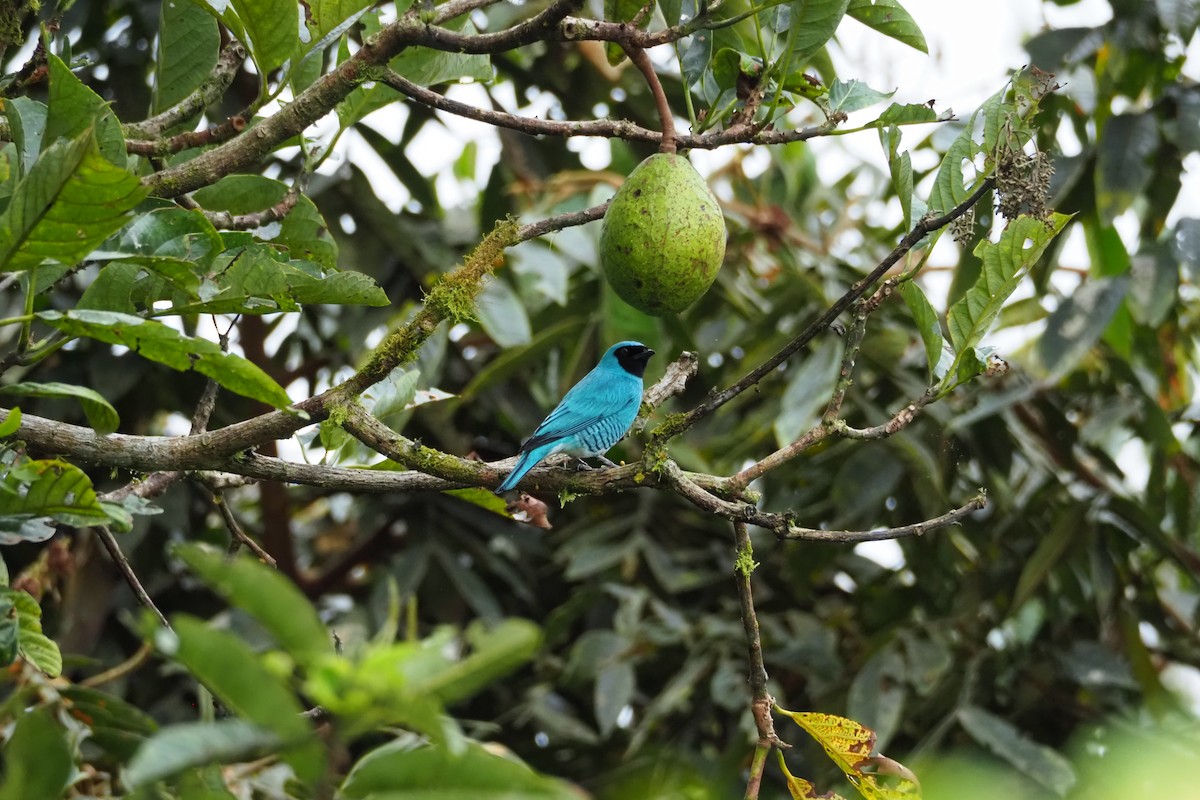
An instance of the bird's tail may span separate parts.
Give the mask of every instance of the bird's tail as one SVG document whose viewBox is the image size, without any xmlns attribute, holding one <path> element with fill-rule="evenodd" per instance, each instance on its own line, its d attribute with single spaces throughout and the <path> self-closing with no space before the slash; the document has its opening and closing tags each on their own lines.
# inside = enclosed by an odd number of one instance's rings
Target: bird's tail
<svg viewBox="0 0 1200 800">
<path fill-rule="evenodd" d="M 530 470 L 549 454 L 549 447 L 540 447 L 522 453 L 511 472 L 494 491 L 499 495 L 513 488 L 526 474 Z"/>
</svg>

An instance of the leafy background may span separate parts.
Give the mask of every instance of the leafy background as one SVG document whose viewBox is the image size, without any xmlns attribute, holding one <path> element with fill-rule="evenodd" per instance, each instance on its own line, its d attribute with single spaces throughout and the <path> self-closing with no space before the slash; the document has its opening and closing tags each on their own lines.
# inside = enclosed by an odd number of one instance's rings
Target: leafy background
<svg viewBox="0 0 1200 800">
<path fill-rule="evenodd" d="M 637 491 L 550 505 L 551 531 L 504 519 L 477 493 L 365 494 L 263 482 L 214 494 L 203 482 L 181 481 L 150 501 L 105 495 L 139 477 L 117 461 L 60 460 L 8 440 L 0 502 L 8 579 L 0 603 L 0 653 L 6 660 L 4 799 L 141 793 L 142 797 L 401 796 L 452 774 L 471 795 L 570 796 L 565 780 L 601 797 L 727 797 L 742 793 L 754 738 L 729 526 L 668 492 Z M 785 541 L 755 531 L 755 595 L 771 692 L 784 708 L 841 714 L 875 729 L 878 747 L 918 771 L 928 796 L 1143 796 L 1145 781 L 1163 780 L 1176 797 L 1195 757 L 1199 494 L 1196 397 L 1200 222 L 1176 202 L 1182 177 L 1200 147 L 1200 88 L 1183 71 L 1199 15 L 1195 2 L 1114 4 L 1109 22 L 1047 31 L 1025 43 L 1031 65 L 1060 76 L 1029 130 L 1053 165 L 1048 205 L 1067 218 L 985 340 L 952 341 L 960 354 L 997 340 L 1009 371 L 959 387 L 886 441 L 829 440 L 758 483 L 767 509 L 796 509 L 807 527 L 869 529 L 934 517 L 986 487 L 990 506 L 955 527 L 900 541 L 889 551 Z M 209 428 L 247 419 L 343 380 L 500 218 L 539 219 L 601 202 L 653 145 L 610 138 L 608 171 L 589 171 L 570 140 L 500 132 L 500 162 L 484 166 L 470 145 L 442 170 L 428 168 L 425 143 L 447 137 L 438 115 L 380 82 L 362 84 L 338 103 L 322 142 L 290 141 L 191 195 L 204 210 L 242 216 L 292 202 L 283 218 L 246 231 L 157 196 L 137 177 L 193 162 L 213 150 L 201 135 L 182 151 L 140 155 L 134 142 L 159 142 L 205 125 L 152 130 L 136 122 L 193 94 L 233 36 L 246 42 L 253 69 L 235 64 L 207 104 L 206 122 L 280 115 L 258 77 L 284 66 L 291 91 L 311 85 L 407 7 L 313 2 L 303 24 L 293 2 L 228 3 L 219 21 L 199 4 L 115 1 L 44 10 L 59 23 L 41 77 L 20 74 L 31 52 L 7 31 L 0 249 L 5 265 L 0 352 L 4 407 L 105 432 L 181 435 L 212 376 L 222 383 Z M 666 356 L 698 350 L 701 371 L 670 410 L 687 410 L 767 358 L 879 261 L 946 190 L 936 171 L 944 153 L 972 142 L 966 109 L 955 123 L 854 133 L 884 146 L 836 182 L 822 183 L 813 147 L 738 147 L 712 176 L 730 226 L 726 265 L 712 292 L 679 318 L 651 320 L 621 304 L 599 278 L 596 223 L 518 245 L 478 300 L 477 321 L 440 326 L 409 365 L 367 393 L 368 406 L 397 431 L 448 453 L 505 457 L 612 340 L 638 337 Z M 747 106 L 736 82 L 768 62 L 793 126 L 822 124 L 805 71 L 833 88 L 820 100 L 858 125 L 877 116 L 884 97 L 834 70 L 829 40 L 846 10 L 862 21 L 896 3 L 783 3 L 680 43 L 662 79 L 675 111 L 709 109 L 693 129 L 718 128 Z M 410 48 L 390 66 L 414 84 L 437 87 L 467 77 L 563 119 L 626 118 L 655 129 L 652 99 L 635 70 L 614 71 L 594 43 L 548 42 L 487 57 Z M 989 196 L 957 245 L 944 238 L 923 269 L 948 281 L 946 302 L 887 302 L 872 316 L 843 415 L 854 425 L 877 424 L 924 392 L 940 351 L 929 322 L 977 285 L 997 219 Z M 843 340 L 828 332 L 759 387 L 670 444 L 684 469 L 729 476 L 816 422 L 834 386 Z M 379 460 L 332 424 L 278 445 L 290 457 L 353 465 Z M 853 791 L 815 745 L 780 719 L 788 766 L 820 787 Z M 176 636 L 160 632 L 106 555 L 95 525 L 110 529 Z M 226 569 L 216 552 L 231 536 L 222 507 L 278 562 L 278 574 L 248 562 Z M 465 22 L 500 30 L 537 10 L 498 3 Z M 355 144 L 354 159 L 310 169 L 333 134 Z M 890 11 L 872 27 L 916 47 L 921 40 Z M 768 769 L 763 796 L 793 792 L 781 770 Z M 368 113 L 399 101 L 407 112 L 395 128 Z M 695 14 L 690 5 L 661 4 L 666 24 Z M 37 41 L 36 14 L 5 27 Z M 396 210 L 384 173 L 412 199 Z M 635 460 L 639 441 L 627 438 L 612 455 Z M 298 715 L 319 702 L 337 723 Z M 1125 752 L 1163 754 L 1125 767 Z M 730 20 L 750 4 L 721 4 Z"/>
</svg>

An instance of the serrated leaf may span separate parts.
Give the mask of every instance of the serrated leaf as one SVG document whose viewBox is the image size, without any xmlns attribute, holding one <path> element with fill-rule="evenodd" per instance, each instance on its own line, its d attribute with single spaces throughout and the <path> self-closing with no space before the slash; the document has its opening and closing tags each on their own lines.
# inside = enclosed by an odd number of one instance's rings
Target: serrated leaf
<svg viewBox="0 0 1200 800">
<path fill-rule="evenodd" d="M 300 590 L 286 576 L 249 556 L 231 559 L 225 553 L 206 545 L 189 543 L 175 548 L 174 553 L 211 588 L 232 605 L 251 616 L 300 664 L 307 664 L 333 650 L 332 638 L 311 604 Z"/>
<path fill-rule="evenodd" d="M 187 769 L 210 764 L 251 761 L 278 749 L 282 743 L 275 731 L 241 720 L 233 719 L 206 723 L 187 723 L 172 725 L 162 729 L 142 744 L 123 771 L 123 782 L 132 789 L 169 778 Z"/>
<path fill-rule="evenodd" d="M 939 317 L 919 285 L 910 280 L 901 284 L 900 293 L 913 316 L 924 344 L 930 376 L 933 382 L 940 380 L 947 372 L 953 360 L 953 355 L 947 353 Z"/>
<path fill-rule="evenodd" d="M 939 118 L 938 112 L 929 106 L 922 104 L 897 104 L 893 103 L 876 119 L 864 125 L 863 127 L 882 127 L 936 122 Z"/>
<path fill-rule="evenodd" d="M 210 628 L 202 621 L 186 615 L 176 615 L 172 620 L 175 636 L 175 649 L 168 654 L 182 664 L 232 711 L 274 732 L 288 747 L 282 754 L 301 780 L 310 783 L 318 779 L 325 768 L 326 759 L 323 745 L 315 736 L 308 720 L 300 714 L 302 710 L 296 697 L 277 675 L 267 669 L 247 645 L 231 634 Z"/>
<path fill-rule="evenodd" d="M 56 643 L 40 632 L 27 631 L 23 627 L 18 635 L 20 655 L 49 677 L 56 678 L 61 674 L 63 665 L 61 652 Z"/>
<path fill-rule="evenodd" d="M 881 92 L 870 87 L 865 83 L 856 79 L 845 81 L 839 79 L 830 84 L 827 99 L 828 108 L 832 112 L 851 113 L 883 101 L 893 96 L 896 92 Z"/>
<path fill-rule="evenodd" d="M 19 469 L 10 470 L 0 478 L 0 487 L 8 491 L 0 491 L 0 517 L 25 518 L 50 517 L 63 524 L 79 527 L 104 523 L 107 518 L 96 497 L 91 481 L 83 471 L 68 462 L 53 460 L 25 461 Z"/>
<path fill-rule="evenodd" d="M 0 217 L 0 268 L 9 271 L 28 270 L 47 258 L 72 267 L 97 245 L 126 222 L 128 212 L 146 196 L 147 191 L 133 174 L 110 163 L 99 151 L 92 135 L 87 134 L 77 140 L 56 142 L 45 150 L 15 190 L 8 207 Z"/>
<path fill-rule="evenodd" d="M 1032 740 L 1007 721 L 975 705 L 958 708 L 957 717 L 964 730 L 978 743 L 1009 762 L 1022 773 L 1058 795 L 1065 795 L 1076 782 L 1076 775 L 1070 763 L 1059 753 Z"/>
<path fill-rule="evenodd" d="M 36 161 L 42 147 L 48 112 L 47 107 L 38 101 L 23 97 L 4 98 L 4 112 L 9 125 L 10 134 L 18 155 L 15 172 L 19 176 L 25 175 Z"/>
<path fill-rule="evenodd" d="M 311 199 L 301 193 L 289 212 L 279 221 L 253 231 L 255 238 L 286 248 L 291 259 L 313 261 L 327 268 L 336 269 L 338 253 L 336 243 L 329 231 L 329 226 Z M 193 196 L 203 208 L 215 211 L 225 211 L 237 215 L 259 212 L 283 201 L 290 188 L 284 183 L 258 175 L 229 175 L 212 185 L 197 190 Z"/>
<path fill-rule="evenodd" d="M 3 783 L 0 787 L 0 800 L 60 800 L 67 787 L 73 767 L 72 755 L 63 728 L 53 720 L 51 711 L 45 707 L 19 714 L 13 733 L 4 750 L 5 771 Z"/>
<path fill-rule="evenodd" d="M 885 35 L 924 53 L 928 53 L 928 47 L 922 32 L 911 15 L 895 0 L 852 0 L 847 10 L 847 14 L 873 29 Z"/>
<path fill-rule="evenodd" d="M 475 800 L 579 800 L 580 791 L 569 784 L 547 776 L 540 775 L 518 760 L 493 753 L 478 743 L 470 743 L 462 755 L 456 758 L 443 747 L 425 747 L 413 750 L 404 750 L 386 746 L 368 754 L 359 761 L 341 786 L 341 794 L 351 800 L 365 800 L 369 798 L 388 798 L 392 800 L 430 796 L 430 787 L 436 787 L 436 793 L 447 798 L 471 798 Z"/>
<path fill-rule="evenodd" d="M 63 312 L 51 311 L 38 313 L 37 318 L 48 325 L 73 336 L 84 336 L 111 344 L 123 345 L 144 357 L 180 371 L 194 370 L 214 380 L 222 386 L 244 396 L 259 400 L 278 408 L 286 407 L 291 401 L 282 388 L 256 365 L 240 356 L 222 351 L 219 345 L 208 340 L 186 336 L 162 323 L 122 313 L 83 309 Z"/>
<path fill-rule="evenodd" d="M 961 354 L 979 343 L 995 319 L 1004 303 L 1016 288 L 1028 270 L 1035 264 L 1054 237 L 1060 233 L 1071 217 L 1055 213 L 1048 222 L 1026 216 L 1019 217 L 1008 224 L 997 242 L 981 241 L 973 252 L 982 263 L 980 278 L 947 312 L 947 325 L 951 341 L 957 353 Z"/>
<path fill-rule="evenodd" d="M 0 393 L 26 397 L 73 398 L 78 400 L 84 411 L 90 425 L 98 434 L 103 435 L 114 432 L 120 424 L 119 415 L 115 409 L 104 397 L 94 390 L 86 387 L 54 382 L 42 383 L 24 382 L 0 387 Z"/>
<path fill-rule="evenodd" d="M 49 94 L 48 113 L 42 147 L 44 151 L 61 139 L 76 140 L 92 130 L 100 153 L 112 164 L 123 168 L 126 163 L 125 141 L 119 121 L 106 102 L 80 81 L 60 58 L 51 53 L 47 55 L 49 78 Z"/>
<path fill-rule="evenodd" d="M 939 167 L 929 199 L 929 209 L 931 213 L 941 214 L 947 212 L 966 200 L 973 190 L 975 183 L 975 178 L 964 183 L 964 172 L 974 173 L 973 159 L 979 150 L 979 146 L 973 139 L 973 127 L 969 122 L 949 148 Z"/>
<path fill-rule="evenodd" d="M 217 64 L 220 46 L 220 36 L 216 19 L 191 0 L 164 0 L 161 7 L 152 108 L 152 113 L 156 114 L 169 108 L 185 98 L 203 82 Z"/>
<path fill-rule="evenodd" d="M 232 250 L 217 257 L 213 264 L 214 273 L 201 285 L 196 301 L 165 307 L 156 307 L 155 316 L 202 313 L 259 314 L 298 310 L 302 304 L 386 306 L 389 302 L 387 296 L 372 278 L 361 273 L 326 269 L 312 262 L 292 260 L 264 245 L 256 243 L 247 248 Z"/>
</svg>

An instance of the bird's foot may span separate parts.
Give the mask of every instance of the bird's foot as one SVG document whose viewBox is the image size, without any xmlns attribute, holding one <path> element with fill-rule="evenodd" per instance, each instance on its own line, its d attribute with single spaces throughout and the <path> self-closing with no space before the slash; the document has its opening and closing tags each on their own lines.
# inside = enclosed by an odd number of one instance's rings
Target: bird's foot
<svg viewBox="0 0 1200 800">
<path fill-rule="evenodd" d="M 615 462 L 609 459 L 603 455 L 599 455 L 595 457 L 605 466 L 610 467 L 618 467 L 619 465 Z"/>
<path fill-rule="evenodd" d="M 594 469 L 591 465 L 581 458 L 578 458 L 576 468 L 577 471 L 590 471 Z"/>
</svg>

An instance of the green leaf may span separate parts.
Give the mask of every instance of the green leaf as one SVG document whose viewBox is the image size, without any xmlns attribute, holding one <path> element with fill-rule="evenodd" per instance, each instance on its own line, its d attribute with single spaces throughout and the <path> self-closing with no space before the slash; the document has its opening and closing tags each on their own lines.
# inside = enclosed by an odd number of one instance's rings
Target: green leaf
<svg viewBox="0 0 1200 800">
<path fill-rule="evenodd" d="M 606 665 L 598 673 L 594 687 L 593 700 L 597 725 L 602 736 L 608 736 L 614 730 L 621 712 L 631 701 L 636 690 L 636 674 L 632 664 L 627 661 L 617 661 Z"/>
<path fill-rule="evenodd" d="M 74 398 L 79 401 L 91 426 L 98 434 L 103 435 L 114 432 L 120 424 L 119 416 L 115 409 L 102 395 L 90 388 L 55 382 L 44 383 L 24 382 L 0 387 L 0 393 L 30 397 Z"/>
<path fill-rule="evenodd" d="M 107 518 L 96 497 L 91 481 L 83 471 L 68 462 L 57 460 L 26 461 L 0 478 L 0 517 L 51 517 L 63 524 L 78 527 L 104 523 Z"/>
<path fill-rule="evenodd" d="M 422 86 L 429 86 L 449 82 L 459 82 L 463 77 L 481 81 L 490 81 L 494 73 L 488 55 L 441 51 L 423 47 L 411 46 L 402 51 L 400 55 L 390 61 L 390 67 L 412 82 Z M 478 31 L 465 15 L 447 24 L 447 28 L 469 35 L 474 35 Z"/>
<path fill-rule="evenodd" d="M 1115 115 L 1107 121 L 1100 134 L 1096 170 L 1096 204 L 1102 220 L 1107 223 L 1126 210 L 1144 191 L 1155 174 L 1157 168 L 1152 159 L 1159 147 L 1158 123 L 1153 113 Z"/>
<path fill-rule="evenodd" d="M 61 651 L 55 642 L 40 632 L 26 632 L 23 628 L 19 635 L 20 652 L 23 657 L 49 677 L 56 678 L 61 674 L 63 665 Z"/>
<path fill-rule="evenodd" d="M 841 343 L 833 338 L 827 337 L 814 347 L 809 357 L 803 360 L 789 376 L 787 385 L 780 403 L 780 411 L 774 422 L 774 431 L 778 445 L 782 447 L 794 441 L 818 420 L 828 403 L 839 373 L 842 350 Z"/>
<path fill-rule="evenodd" d="M 1052 530 L 1046 535 L 1038 537 L 1038 543 L 1032 554 L 1026 559 L 1017 582 L 1011 606 L 1008 612 L 1011 617 L 1042 584 L 1051 571 L 1056 567 L 1073 545 L 1083 543 L 1088 530 L 1084 525 L 1087 509 L 1085 504 L 1075 504 L 1060 512 Z"/>
<path fill-rule="evenodd" d="M 44 152 L 61 139 L 71 140 L 80 139 L 92 129 L 100 152 L 111 164 L 123 168 L 127 161 L 124 138 L 119 121 L 104 100 L 80 81 L 60 58 L 51 53 L 47 57 L 49 72 L 49 92 L 48 115 L 42 145 Z"/>
<path fill-rule="evenodd" d="M 15 172 L 19 175 L 25 175 L 36 161 L 42 147 L 48 111 L 45 105 L 37 101 L 22 97 L 4 99 L 4 112 L 10 127 L 10 133 L 19 155 Z"/>
<path fill-rule="evenodd" d="M 0 598 L 0 667 L 6 667 L 11 664 L 17 659 L 19 652 L 18 647 L 19 625 L 13 600 L 6 591 Z"/>
<path fill-rule="evenodd" d="M 53 719 L 50 709 L 40 708 L 18 716 L 15 729 L 4 750 L 5 774 L 3 783 L 0 787 L 0 800 L 60 800 L 67 787 L 73 767 L 72 755 L 63 730 Z"/>
<path fill-rule="evenodd" d="M 907 691 L 905 687 L 907 678 L 906 665 L 898 649 L 893 643 L 879 650 L 868 659 L 851 683 L 847 699 L 846 713 L 848 717 L 874 730 L 876 734 L 875 748 L 880 751 L 887 751 L 887 745 L 897 730 L 902 717 Z"/>
<path fill-rule="evenodd" d="M 881 127 L 927 123 L 938 121 L 938 113 L 929 106 L 922 104 L 897 104 L 893 103 L 875 120 L 862 127 Z"/>
<path fill-rule="evenodd" d="M 912 229 L 914 217 L 912 206 L 914 189 L 913 180 L 913 173 L 910 154 L 906 150 L 890 161 L 889 166 L 894 188 L 896 192 L 902 208 L 903 216 L 902 226 L 906 229 Z"/>
<path fill-rule="evenodd" d="M 16 189 L 8 207 L 0 218 L 0 267 L 9 271 L 28 270 L 48 258 L 72 267 L 97 245 L 126 222 L 128 212 L 144 198 L 147 192 L 135 175 L 112 164 L 99 153 L 93 135 L 88 134 L 74 141 L 58 141 L 45 150 Z"/>
<path fill-rule="evenodd" d="M 21 421 L 21 412 L 19 408 L 13 408 L 0 423 L 0 438 L 4 438 L 15 434 L 19 429 Z"/>
<path fill-rule="evenodd" d="M 443 747 L 426 747 L 414 750 L 403 750 L 385 745 L 363 757 L 347 777 L 341 788 L 342 795 L 351 800 L 374 798 L 393 800 L 432 798 L 484 800 L 579 800 L 580 790 L 566 783 L 537 773 L 522 762 L 490 752 L 478 743 L 469 743 L 465 753 L 456 758 Z"/>
<path fill-rule="evenodd" d="M 467 638 L 473 649 L 466 658 L 443 667 L 421 680 L 414 680 L 412 686 L 414 691 L 431 694 L 445 704 L 450 704 L 470 696 L 529 661 L 537 651 L 541 643 L 541 632 L 537 625 L 527 620 L 511 618 L 491 627 L 478 622 L 468 629 Z"/>
<path fill-rule="evenodd" d="M 180 371 L 194 370 L 215 380 L 222 386 L 244 396 L 259 400 L 278 408 L 286 407 L 291 401 L 282 388 L 256 365 L 240 356 L 222 351 L 216 343 L 203 339 L 185 336 L 167 325 L 127 314 L 95 310 L 81 309 L 67 312 L 47 311 L 36 315 L 41 321 L 72 336 L 86 336 L 106 343 L 124 345 L 144 357 Z"/>
<path fill-rule="evenodd" d="M 911 15 L 895 0 L 852 0 L 846 13 L 876 31 L 927 54 L 928 48 L 922 32 Z"/>
<path fill-rule="evenodd" d="M 1054 214 L 1048 224 L 1032 217 L 1022 216 L 1010 222 L 995 243 L 986 240 L 979 243 L 973 253 L 982 261 L 982 271 L 978 280 L 948 311 L 947 322 L 950 338 L 956 352 L 960 354 L 973 347 L 981 341 L 1007 299 L 1017 287 L 1021 280 L 1069 220 L 1070 216 Z"/>
<path fill-rule="evenodd" d="M 604 0 L 603 19 L 610 22 L 627 23 L 632 21 L 646 5 L 650 3 L 652 12 L 654 0 Z M 614 66 L 622 62 L 626 57 L 624 49 L 617 42 L 605 42 L 605 50 L 608 63 Z M 649 13 L 643 16 L 637 28 L 644 29 L 648 26 L 653 14 Z"/>
<path fill-rule="evenodd" d="M 212 764 L 250 761 L 279 749 L 282 743 L 278 735 L 272 730 L 236 719 L 206 723 L 188 723 L 172 725 L 164 728 L 143 743 L 124 770 L 123 777 L 125 784 L 132 789 L 166 779 L 190 768 Z"/>
<path fill-rule="evenodd" d="M 478 296 L 476 303 L 476 309 L 480 325 L 492 340 L 503 349 L 511 348 L 530 343 L 532 336 L 532 330 L 525 306 L 506 280 L 493 277 Z"/>
<path fill-rule="evenodd" d="M 236 20 L 229 26 L 247 46 L 261 75 L 266 76 L 289 59 L 296 50 L 299 40 L 299 24 L 298 7 L 294 0 L 230 0 L 232 8 L 221 2 L 224 9 L 219 16 L 228 24 L 236 12 Z"/>
<path fill-rule="evenodd" d="M 137 215 L 133 221 L 106 243 L 104 251 L 91 254 L 92 258 L 106 257 L 112 259 L 135 255 L 175 258 L 200 263 L 225 249 L 223 240 L 212 224 L 198 210 L 184 210 L 173 205 Z"/>
<path fill-rule="evenodd" d="M 52 678 L 58 677 L 62 670 L 62 656 L 57 644 L 44 635 L 42 631 L 41 618 L 42 610 L 36 599 L 24 591 L 16 590 L 4 590 L 3 594 L 14 606 L 18 623 L 18 648 L 21 656 Z"/>
<path fill-rule="evenodd" d="M 371 0 L 313 0 L 308 4 L 309 14 L 309 26 L 315 40 L 322 38 L 363 9 L 371 5 Z M 398 3 L 394 13 L 398 15 L 403 14 L 411 4 L 411 0 L 406 2 Z"/>
<path fill-rule="evenodd" d="M 975 170 L 972 160 L 979 151 L 979 145 L 974 141 L 973 126 L 969 121 L 952 144 L 940 164 L 929 200 L 929 211 L 936 214 L 946 213 L 967 199 L 974 189 L 975 178 L 964 183 L 964 173 L 973 174 Z"/>
<path fill-rule="evenodd" d="M 197 301 L 154 310 L 155 316 L 202 313 L 235 313 L 258 314 L 298 310 L 302 304 L 387 306 L 389 302 L 385 293 L 370 277 L 361 273 L 328 269 L 311 262 L 293 260 L 265 245 L 256 243 L 244 249 L 235 249 L 217 257 L 213 264 L 213 274 L 200 286 Z"/>
<path fill-rule="evenodd" d="M 90 740 L 111 755 L 123 761 L 129 759 L 145 739 L 156 731 L 158 727 L 153 718 L 134 706 L 115 696 L 76 684 L 59 689 L 60 695 L 65 699 L 70 715 L 86 723 L 90 731 Z"/>
<path fill-rule="evenodd" d="M 1010 763 L 1023 774 L 1036 781 L 1049 790 L 1061 796 L 1066 794 L 1076 781 L 1075 773 L 1070 763 L 1056 751 L 1033 741 L 1007 721 L 981 708 L 974 706 L 966 706 L 957 710 L 957 717 L 964 730 L 978 743 Z"/>
<path fill-rule="evenodd" d="M 273 637 L 285 651 L 301 664 L 306 664 L 333 651 L 331 636 L 304 594 L 283 574 L 248 556 L 231 559 L 224 553 L 207 545 L 188 543 L 175 548 L 174 553 L 211 588 L 231 604 L 257 620 Z"/>
<path fill-rule="evenodd" d="M 791 15 L 789 36 L 794 36 L 789 63 L 792 68 L 802 68 L 817 54 L 834 35 L 850 4 L 850 0 L 801 0 L 789 4 Z"/>
<path fill-rule="evenodd" d="M 948 371 L 953 360 L 953 354 L 947 352 L 940 322 L 937 314 L 921 288 L 912 280 L 900 284 L 900 293 L 913 316 L 924 344 L 931 381 L 935 382 L 941 379 Z"/>
<path fill-rule="evenodd" d="M 338 251 L 328 225 L 311 199 L 301 193 L 295 205 L 281 220 L 254 231 L 255 238 L 286 248 L 292 259 L 302 259 L 316 262 L 327 268 L 336 268 Z M 194 194 L 195 199 L 203 208 L 214 211 L 226 211 L 235 215 L 249 214 L 273 207 L 284 199 L 289 189 L 284 183 L 258 175 L 229 175 L 212 185 L 197 190 Z"/>
<path fill-rule="evenodd" d="M 220 46 L 220 36 L 216 19 L 191 0 L 164 0 L 161 7 L 152 109 L 152 114 L 162 112 L 184 99 L 203 83 L 217 63 Z"/>
<path fill-rule="evenodd" d="M 896 91 L 888 92 L 883 92 L 873 89 L 863 82 L 856 79 L 845 81 L 838 79 L 830 85 L 827 100 L 829 111 L 836 112 L 851 113 L 883 101 L 894 95 Z"/>
<path fill-rule="evenodd" d="M 1045 331 L 1037 343 L 1037 351 L 1042 368 L 1050 375 L 1056 378 L 1065 374 L 1083 358 L 1104 332 L 1128 293 L 1130 286 L 1130 276 L 1116 276 L 1107 278 L 1091 278 L 1081 285 L 1056 308 L 1047 321 Z"/>
<path fill-rule="evenodd" d="M 268 670 L 250 648 L 232 634 L 210 628 L 202 621 L 186 615 L 176 615 L 172 620 L 176 639 L 172 643 L 169 632 L 160 634 L 168 644 L 166 653 L 182 664 L 232 711 L 274 732 L 287 747 L 283 755 L 301 780 L 310 783 L 316 781 L 325 769 L 324 746 L 314 735 L 309 721 L 301 715 L 302 709 L 294 694 L 275 673 Z"/>
</svg>

